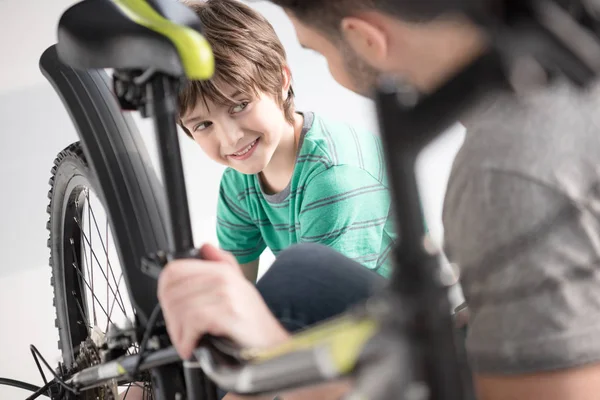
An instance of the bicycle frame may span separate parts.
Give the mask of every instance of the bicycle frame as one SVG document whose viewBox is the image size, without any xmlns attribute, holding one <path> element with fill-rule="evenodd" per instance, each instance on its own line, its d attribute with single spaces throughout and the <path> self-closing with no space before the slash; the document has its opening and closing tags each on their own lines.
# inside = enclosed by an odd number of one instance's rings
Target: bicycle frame
<svg viewBox="0 0 600 400">
<path fill-rule="evenodd" d="M 397 361 L 401 365 L 417 368 L 416 379 L 424 381 L 429 389 L 431 399 L 462 400 L 470 396 L 470 384 L 456 367 L 465 363 L 455 343 L 446 288 L 437 276 L 440 266 L 439 254 L 433 245 L 427 241 L 421 218 L 420 194 L 415 172 L 415 162 L 423 148 L 454 122 L 458 115 L 488 91 L 508 86 L 504 60 L 510 52 L 505 42 L 496 41 L 494 49 L 484 54 L 434 93 L 417 100 L 399 92 L 393 82 L 383 80 L 376 94 L 377 109 L 389 174 L 396 221 L 402 241 L 395 251 L 396 266 L 384 298 L 386 304 L 403 304 L 403 313 L 398 313 L 392 308 L 374 311 L 367 305 L 354 312 L 294 337 L 290 344 L 263 352 L 228 352 L 214 342 L 197 350 L 198 363 L 186 363 L 189 400 L 202 400 L 200 393 L 206 394 L 201 369 L 225 388 L 247 394 L 257 394 L 336 378 L 369 369 L 367 363 L 358 370 L 360 355 L 369 343 L 375 345 L 376 334 L 385 334 L 394 339 L 399 347 L 409 345 L 411 357 Z M 185 183 L 176 129 L 176 80 L 158 75 L 153 78 L 148 91 L 159 147 L 168 214 L 170 249 L 165 249 L 173 258 L 194 257 L 194 250 Z M 284 381 L 283 376 L 298 373 L 291 362 L 285 363 L 289 368 L 279 375 L 283 380 L 269 384 L 259 380 L 255 386 L 241 386 L 222 377 L 240 372 L 244 366 L 265 372 L 260 367 L 273 364 L 322 343 L 310 333 L 328 332 L 335 335 L 336 328 L 349 322 L 351 326 L 368 326 L 361 331 L 364 340 L 348 350 L 357 353 L 345 369 L 341 368 L 334 374 L 310 374 Z M 81 387 L 92 387 L 111 379 L 122 379 L 132 372 L 141 355 L 127 357 L 79 372 L 71 381 Z M 156 298 L 146 294 L 157 286 L 138 266 L 124 266 L 130 296 L 141 313 L 140 328 L 144 330 L 150 312 L 156 304 Z M 77 98 L 68 95 L 69 85 L 87 73 L 75 71 L 49 58 L 44 66 L 46 75 L 56 88 L 72 115 L 77 119 Z M 144 357 L 139 370 L 152 369 L 158 371 L 155 376 L 167 376 L 161 368 L 181 362 L 174 349 L 170 347 L 155 351 Z M 585 84 L 600 71 L 577 67 L 577 56 L 564 52 L 567 75 L 577 83 Z M 210 355 L 216 351 L 240 362 L 220 365 Z M 560 48 L 553 37 L 545 51 L 550 52 Z M 162 380 L 159 391 L 182 390 L 169 387 L 170 383 Z M 60 75 L 71 74 L 61 85 L 57 83 Z M 79 128 L 80 137 L 85 144 L 87 132 Z M 120 114 L 119 107 L 112 104 L 114 114 Z M 94 159 L 93 149 L 88 149 L 89 156 Z M 496 32 L 494 38 L 498 39 L 502 33 Z M 81 82 L 85 90 L 86 83 L 84 78 Z M 389 398 L 398 398 L 393 392 Z"/>
</svg>

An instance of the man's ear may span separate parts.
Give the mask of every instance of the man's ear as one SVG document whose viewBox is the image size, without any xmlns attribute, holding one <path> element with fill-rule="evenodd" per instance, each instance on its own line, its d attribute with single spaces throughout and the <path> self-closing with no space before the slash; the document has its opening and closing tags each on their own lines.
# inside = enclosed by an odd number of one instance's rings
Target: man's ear
<svg viewBox="0 0 600 400">
<path fill-rule="evenodd" d="M 282 96 L 283 99 L 286 100 L 291 86 L 292 81 L 291 76 L 291 71 L 288 65 L 284 65 L 282 70 L 283 74 Z"/>
<path fill-rule="evenodd" d="M 347 42 L 359 56 L 374 67 L 380 67 L 387 63 L 389 43 L 385 32 L 376 25 L 364 19 L 356 17 L 346 17 L 341 22 L 340 28 L 343 35 Z"/>
</svg>

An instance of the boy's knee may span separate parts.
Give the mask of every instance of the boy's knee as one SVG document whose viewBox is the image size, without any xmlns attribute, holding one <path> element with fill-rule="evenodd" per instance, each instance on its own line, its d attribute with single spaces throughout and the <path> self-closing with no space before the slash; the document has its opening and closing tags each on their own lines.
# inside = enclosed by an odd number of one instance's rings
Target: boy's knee
<svg viewBox="0 0 600 400">
<path fill-rule="evenodd" d="M 337 257 L 351 261 L 344 256 L 329 247 L 315 243 L 304 243 L 300 244 L 296 244 L 289 247 L 278 255 L 273 265 L 290 264 L 314 265 L 315 261 L 317 264 L 325 260 L 335 258 Z"/>
<path fill-rule="evenodd" d="M 279 278 L 283 275 L 289 280 L 312 278 L 321 281 L 331 280 L 332 284 L 349 284 L 353 286 L 360 286 L 366 283 L 372 283 L 376 286 L 381 287 L 385 279 L 361 264 L 351 259 L 331 248 L 320 244 L 312 243 L 304 243 L 291 246 L 279 254 L 266 275 Z M 356 285 L 355 281 L 361 281 L 360 285 Z"/>
</svg>

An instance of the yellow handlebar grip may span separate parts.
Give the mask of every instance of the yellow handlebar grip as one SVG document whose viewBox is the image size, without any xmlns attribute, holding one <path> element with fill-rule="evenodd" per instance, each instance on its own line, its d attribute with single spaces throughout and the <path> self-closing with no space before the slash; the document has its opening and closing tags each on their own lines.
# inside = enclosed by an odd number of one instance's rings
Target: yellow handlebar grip
<svg viewBox="0 0 600 400">
<path fill-rule="evenodd" d="M 287 354 L 319 347 L 325 347 L 338 374 L 342 375 L 351 372 L 364 348 L 365 344 L 379 331 L 379 323 L 369 318 L 357 319 L 344 316 L 306 330 L 295 335 L 288 341 L 276 347 L 262 350 L 248 349 L 241 356 L 253 362 L 263 362 Z"/>
</svg>

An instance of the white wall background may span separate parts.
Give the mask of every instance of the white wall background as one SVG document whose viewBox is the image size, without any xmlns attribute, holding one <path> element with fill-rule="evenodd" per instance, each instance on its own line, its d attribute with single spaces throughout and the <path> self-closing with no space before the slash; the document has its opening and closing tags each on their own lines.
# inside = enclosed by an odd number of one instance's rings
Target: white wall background
<svg viewBox="0 0 600 400">
<path fill-rule="evenodd" d="M 59 15 L 74 1 L 70 0 L 33 0 L 25 2 L 18 0 L 1 0 L 0 5 L 0 172 L 1 180 L 0 219 L 0 376 L 41 384 L 41 380 L 29 351 L 29 345 L 34 344 L 53 365 L 58 359 L 48 264 L 47 233 L 45 229 L 48 182 L 53 159 L 59 151 L 78 138 L 58 98 L 38 69 L 38 60 L 43 50 L 54 42 L 56 25 Z M 272 22 L 288 52 L 300 109 L 314 111 L 377 131 L 372 104 L 336 84 L 329 74 L 324 59 L 313 53 L 301 49 L 297 42 L 291 25 L 282 11 L 266 2 L 254 5 Z M 182 137 L 182 145 L 196 244 L 208 241 L 215 242 L 214 225 L 217 191 L 222 167 L 211 163 L 192 142 Z M 424 155 L 420 176 L 427 216 L 434 238 L 442 240 L 441 207 L 451 162 L 463 138 L 463 130 L 457 126 L 432 145 Z M 27 392 L 0 386 L 0 399 L 26 398 Z M 152 148 L 153 142 L 150 121 L 138 121 Z M 264 258 L 267 263 L 273 259 L 268 253 Z"/>
</svg>

